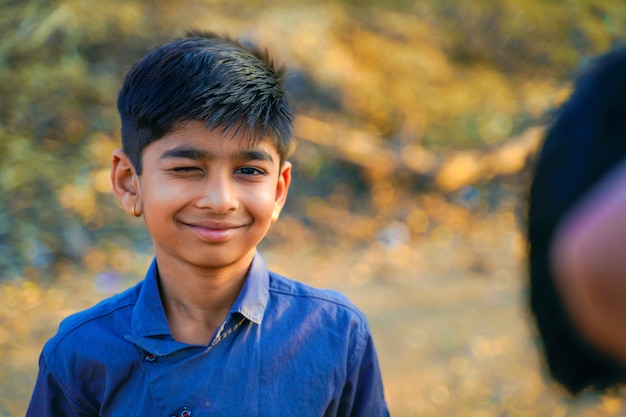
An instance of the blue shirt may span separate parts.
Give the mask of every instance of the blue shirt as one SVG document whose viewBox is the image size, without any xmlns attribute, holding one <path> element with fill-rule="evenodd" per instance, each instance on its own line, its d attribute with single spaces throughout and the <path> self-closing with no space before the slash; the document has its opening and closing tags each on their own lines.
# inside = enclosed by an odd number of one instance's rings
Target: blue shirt
<svg viewBox="0 0 626 417">
<path fill-rule="evenodd" d="M 217 331 L 209 345 L 190 345 L 173 340 L 160 298 L 156 259 L 151 265 L 144 280 L 135 286 L 63 321 L 56 335 L 47 342 L 40 357 L 40 370 L 26 417 L 79 416 L 129 417 L 276 416 L 388 416 L 377 357 L 367 321 L 362 313 L 344 297 L 333 291 L 315 289 L 269 271 L 258 253 L 254 259 L 244 285 L 223 324 Z"/>
</svg>

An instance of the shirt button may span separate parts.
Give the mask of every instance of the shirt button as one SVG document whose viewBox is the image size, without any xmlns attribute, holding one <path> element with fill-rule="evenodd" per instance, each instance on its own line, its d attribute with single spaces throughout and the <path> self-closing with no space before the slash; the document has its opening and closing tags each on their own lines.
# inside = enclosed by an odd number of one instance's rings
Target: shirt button
<svg viewBox="0 0 626 417">
<path fill-rule="evenodd" d="M 149 362 L 154 362 L 156 359 L 156 355 L 155 355 L 151 353 L 147 353 L 144 359 Z"/>
<path fill-rule="evenodd" d="M 186 407 L 182 407 L 179 412 L 175 415 L 171 416 L 172 417 L 191 417 L 192 415 L 191 410 L 190 410 Z"/>
</svg>

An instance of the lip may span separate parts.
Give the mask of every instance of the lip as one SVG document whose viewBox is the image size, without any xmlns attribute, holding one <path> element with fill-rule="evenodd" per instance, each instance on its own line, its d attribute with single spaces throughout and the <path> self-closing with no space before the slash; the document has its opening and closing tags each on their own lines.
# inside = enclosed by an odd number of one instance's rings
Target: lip
<svg viewBox="0 0 626 417">
<path fill-rule="evenodd" d="M 211 221 L 201 221 L 203 222 L 191 223 L 182 223 L 189 228 L 198 236 L 203 240 L 209 242 L 223 242 L 229 240 L 237 231 L 246 226 L 229 222 Z"/>
</svg>

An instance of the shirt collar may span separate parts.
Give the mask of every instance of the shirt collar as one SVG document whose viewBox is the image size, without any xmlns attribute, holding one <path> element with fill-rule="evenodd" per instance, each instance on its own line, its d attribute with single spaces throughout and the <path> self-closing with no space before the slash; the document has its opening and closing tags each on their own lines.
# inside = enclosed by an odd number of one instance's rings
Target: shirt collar
<svg viewBox="0 0 626 417">
<path fill-rule="evenodd" d="M 143 283 L 133 310 L 132 321 L 133 334 L 140 336 L 160 336 L 171 335 L 171 333 L 160 296 L 160 291 L 158 285 L 158 268 L 156 258 L 154 258 L 146 273 Z"/>
<path fill-rule="evenodd" d="M 254 257 L 244 284 L 236 300 L 230 310 L 230 314 L 239 313 L 257 325 L 261 323 L 269 297 L 269 271 L 266 264 L 261 255 L 257 252 Z"/>
<path fill-rule="evenodd" d="M 172 336 L 162 303 L 158 286 L 158 270 L 156 257 L 152 262 L 141 285 L 137 300 L 133 309 L 132 316 L 132 333 L 125 336 L 126 339 L 137 345 L 147 351 L 158 356 L 170 354 L 187 346 L 174 340 Z"/>
<path fill-rule="evenodd" d="M 158 268 L 156 258 L 152 262 L 146 274 L 133 311 L 132 326 L 134 335 L 145 337 L 160 336 L 172 336 L 161 299 L 158 283 Z M 238 296 L 230 310 L 230 314 L 239 313 L 256 324 L 260 324 L 262 320 L 269 297 L 269 272 L 266 264 L 261 255 L 257 252 L 254 257 L 244 284 Z"/>
</svg>

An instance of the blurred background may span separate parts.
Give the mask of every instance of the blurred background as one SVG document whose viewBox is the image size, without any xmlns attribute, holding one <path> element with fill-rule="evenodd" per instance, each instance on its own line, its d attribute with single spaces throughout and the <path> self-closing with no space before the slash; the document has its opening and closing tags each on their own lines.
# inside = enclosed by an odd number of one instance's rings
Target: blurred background
<svg viewBox="0 0 626 417">
<path fill-rule="evenodd" d="M 533 159 L 551 114 L 569 94 L 573 77 L 591 56 L 607 51 L 626 37 L 626 3 L 609 0 L 419 0 L 251 1 L 189 0 L 0 0 L 0 279 L 0 417 L 23 416 L 34 383 L 39 352 L 62 318 L 140 280 L 151 258 L 151 244 L 141 221 L 123 213 L 110 193 L 109 170 L 111 151 L 120 145 L 116 98 L 125 71 L 150 48 L 192 28 L 216 31 L 267 47 L 274 59 L 287 67 L 287 83 L 298 114 L 295 123 L 294 180 L 286 210 L 260 248 L 272 269 L 316 286 L 336 288 L 349 296 L 368 316 L 379 352 L 390 410 L 395 417 L 422 416 L 610 416 L 624 413 L 624 396 L 618 393 L 570 398 L 547 378 L 533 326 L 527 314 L 523 200 Z"/>
</svg>

